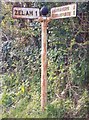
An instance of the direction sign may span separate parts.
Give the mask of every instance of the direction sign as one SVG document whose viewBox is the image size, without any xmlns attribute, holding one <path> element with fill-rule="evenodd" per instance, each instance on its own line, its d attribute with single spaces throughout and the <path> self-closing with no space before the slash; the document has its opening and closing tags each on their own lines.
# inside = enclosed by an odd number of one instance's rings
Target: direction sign
<svg viewBox="0 0 89 120">
<path fill-rule="evenodd" d="M 72 17 L 76 17 L 76 4 L 69 4 L 71 5 L 67 5 L 59 7 L 55 7 L 51 9 L 51 15 L 52 19 L 65 18 Z"/>
<path fill-rule="evenodd" d="M 27 19 L 25 18 L 30 19 L 34 19 L 39 17 L 39 8 L 25 8 L 17 7 L 13 7 L 12 14 L 13 18 L 17 18 L 15 19 L 20 18 L 24 18 Z"/>
</svg>

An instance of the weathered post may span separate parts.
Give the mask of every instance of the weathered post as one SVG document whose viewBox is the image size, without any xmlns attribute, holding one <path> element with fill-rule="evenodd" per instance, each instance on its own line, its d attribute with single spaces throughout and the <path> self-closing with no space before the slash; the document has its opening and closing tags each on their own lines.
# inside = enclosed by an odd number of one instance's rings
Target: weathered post
<svg viewBox="0 0 89 120">
<path fill-rule="evenodd" d="M 51 17 L 46 17 L 42 16 L 44 17 L 39 17 L 38 21 L 41 23 L 41 28 L 42 32 L 41 35 L 42 39 L 41 40 L 41 110 L 44 111 L 44 109 L 47 103 L 47 26 L 51 19 Z"/>
<path fill-rule="evenodd" d="M 42 31 L 42 46 L 41 59 L 41 106 L 43 112 L 44 110 L 45 105 L 46 107 L 47 99 L 47 20 L 43 20 L 41 23 Z"/>
<path fill-rule="evenodd" d="M 41 49 L 42 49 L 41 54 L 41 108 L 43 112 L 44 110 L 44 109 L 47 103 L 47 30 L 48 18 L 46 16 L 48 13 L 48 8 L 45 6 L 42 7 L 40 13 L 41 11 L 41 17 L 42 15 L 41 20 L 42 20 L 41 23 L 42 37 L 42 42 L 41 46 L 42 44 Z"/>
</svg>

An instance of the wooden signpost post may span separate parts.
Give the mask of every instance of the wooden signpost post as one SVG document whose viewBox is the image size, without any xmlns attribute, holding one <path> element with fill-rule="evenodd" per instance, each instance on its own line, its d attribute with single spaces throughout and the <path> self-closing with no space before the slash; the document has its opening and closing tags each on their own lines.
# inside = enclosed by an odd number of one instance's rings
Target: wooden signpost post
<svg viewBox="0 0 89 120">
<path fill-rule="evenodd" d="M 42 37 L 42 44 L 41 59 L 41 108 L 43 112 L 47 103 L 47 26 L 49 22 L 53 19 L 65 18 L 72 17 L 76 17 L 76 4 L 70 4 L 72 5 L 67 5 L 59 7 L 52 8 L 51 11 L 51 17 L 46 17 L 45 10 L 47 14 L 48 12 L 45 6 L 43 9 L 44 9 L 42 14 L 40 17 L 39 14 L 40 16 L 39 12 L 39 8 L 24 8 L 14 7 L 13 10 L 13 18 L 19 19 L 20 18 L 25 19 L 23 18 L 28 19 L 37 19 L 35 20 L 41 23 Z"/>
</svg>

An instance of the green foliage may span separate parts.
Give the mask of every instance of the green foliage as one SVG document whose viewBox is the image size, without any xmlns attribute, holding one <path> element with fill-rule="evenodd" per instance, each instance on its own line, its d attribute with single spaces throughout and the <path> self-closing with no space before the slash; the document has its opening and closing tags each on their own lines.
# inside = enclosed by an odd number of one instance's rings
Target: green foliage
<svg viewBox="0 0 89 120">
<path fill-rule="evenodd" d="M 2 29 L 2 70 L 0 79 L 2 83 L 2 89 L 3 93 L 2 98 L 2 104 L 3 108 L 2 117 L 5 118 L 63 118 L 88 118 L 89 100 L 89 82 L 88 78 L 89 66 L 88 68 L 89 60 L 88 54 L 89 49 L 88 34 L 88 29 L 87 25 L 88 21 L 87 6 L 87 2 L 85 3 L 78 3 L 78 14 L 76 18 L 72 18 L 53 20 L 49 23 L 47 33 L 48 31 L 48 45 L 47 43 L 48 51 L 47 53 L 48 57 L 48 69 L 47 73 L 48 77 L 48 89 L 47 93 L 48 97 L 48 103 L 46 107 L 44 112 L 41 111 L 40 101 L 41 97 L 40 95 L 41 91 L 40 87 L 41 71 L 41 30 L 40 23 L 33 21 L 28 20 L 24 20 L 18 19 L 20 20 L 13 19 L 11 15 L 11 11 L 13 4 L 7 3 L 9 4 L 2 4 L 2 12 L 3 14 L 7 13 L 2 21 L 0 26 Z M 55 3 L 46 3 L 49 10 L 53 7 L 62 6 L 60 5 L 65 5 L 68 3 L 53 2 Z M 43 1 L 42 3 L 37 3 L 37 6 L 40 8 L 44 5 Z M 31 6 L 34 4 L 30 2 L 23 4 Z M 50 16 L 50 11 L 49 14 Z"/>
<path fill-rule="evenodd" d="M 47 113 L 47 117 L 50 118 L 61 118 L 68 117 L 68 115 L 67 117 L 68 113 L 72 107 L 72 105 L 71 101 L 67 100 L 68 101 L 62 100 L 57 100 L 53 101 L 50 105 L 47 106 L 47 111 L 46 109 Z"/>
</svg>

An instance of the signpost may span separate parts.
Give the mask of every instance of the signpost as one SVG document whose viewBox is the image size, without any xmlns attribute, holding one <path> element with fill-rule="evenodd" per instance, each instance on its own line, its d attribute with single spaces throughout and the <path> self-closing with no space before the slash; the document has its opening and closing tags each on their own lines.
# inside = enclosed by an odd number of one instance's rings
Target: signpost
<svg viewBox="0 0 89 120">
<path fill-rule="evenodd" d="M 41 23 L 42 35 L 42 45 L 41 60 L 41 108 L 43 112 L 44 110 L 44 109 L 47 103 L 47 26 L 49 22 L 53 19 L 65 18 L 70 17 L 76 17 L 76 4 L 70 4 L 72 5 L 67 5 L 60 7 L 56 7 L 51 9 L 51 17 L 46 17 L 46 16 L 48 13 L 48 11 L 46 7 L 43 7 L 41 10 L 41 16 L 39 16 L 39 9 L 37 8 L 24 8 L 14 7 L 13 10 L 13 18 L 20 18 L 35 19 L 39 22 Z"/>
</svg>

